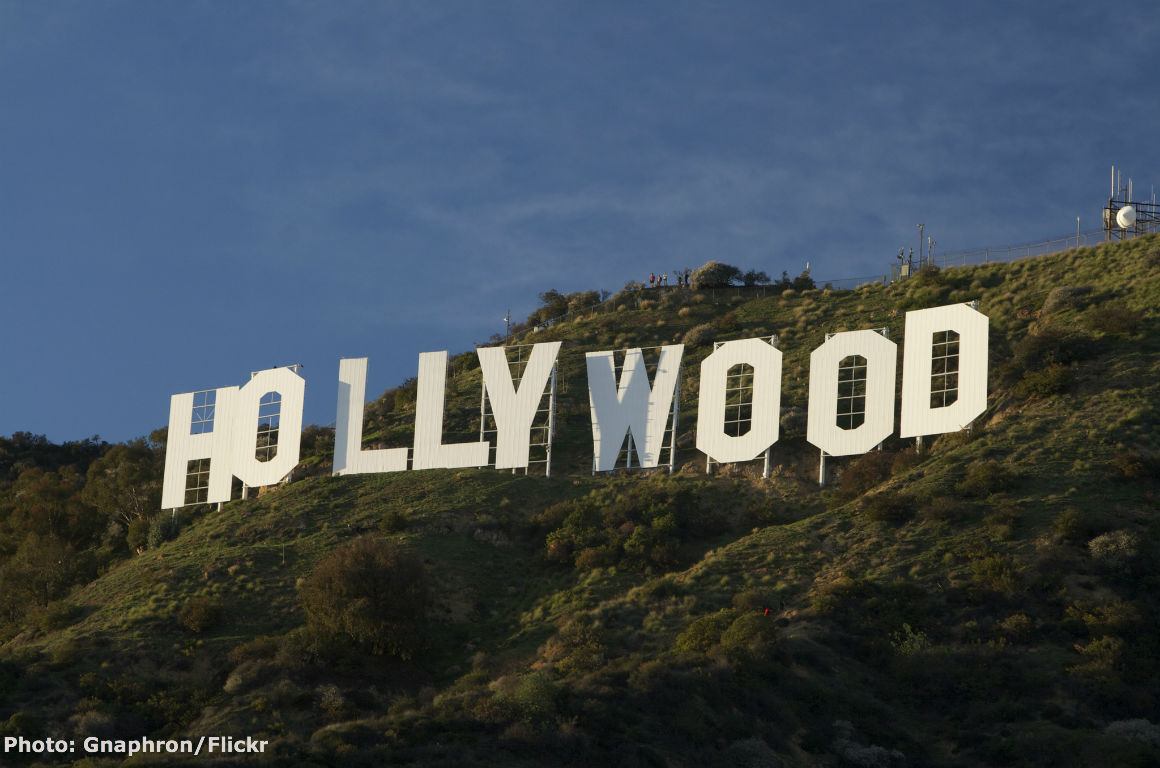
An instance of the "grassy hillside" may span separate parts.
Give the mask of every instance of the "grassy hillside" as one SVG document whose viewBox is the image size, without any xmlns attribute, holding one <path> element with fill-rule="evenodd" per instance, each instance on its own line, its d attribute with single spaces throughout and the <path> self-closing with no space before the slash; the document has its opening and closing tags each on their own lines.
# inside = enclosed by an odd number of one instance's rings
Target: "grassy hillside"
<svg viewBox="0 0 1160 768">
<path fill-rule="evenodd" d="M 762 289 L 627 291 L 550 327 L 521 333 L 512 344 L 561 339 L 559 427 L 550 478 L 471 469 L 338 478 L 328 476 L 329 442 L 316 431 L 306 445 L 305 478 L 254 499 L 182 512 L 174 538 L 121 562 L 29 622 L 0 652 L 0 731 L 30 738 L 194 738 L 203 735 L 253 736 L 273 742 L 263 756 L 196 759 L 202 765 L 520 765 L 790 766 L 1155 765 L 1160 759 L 1160 668 L 1157 477 L 1160 466 L 1160 238 L 1152 237 L 1024 261 L 926 273 L 896 285 L 772 294 Z M 897 437 L 862 458 L 831 460 L 830 484 L 817 489 L 817 451 L 803 440 L 809 356 L 829 332 L 883 327 L 901 343 L 906 310 L 977 299 L 991 322 L 990 406 L 969 431 L 928 440 L 922 454 Z M 713 345 L 689 345 L 683 363 L 678 473 L 646 470 L 593 478 L 584 351 L 773 334 L 784 353 L 782 438 L 775 448 L 773 477 L 762 479 L 760 462 L 706 470 L 692 446 L 699 364 Z M 321 637 L 308 627 L 299 593 L 316 566 L 339 547 L 366 534 L 396 541 L 422 558 L 431 589 L 421 652 L 405 660 Z M 478 439 L 480 372 L 471 352 L 452 359 L 446 439 Z M 406 383 L 368 406 L 365 445 L 408 445 L 413 422 L 414 383 Z M 114 765 L 78 752 L 59 764 Z M 139 755 L 131 764 L 175 761 Z"/>
</svg>

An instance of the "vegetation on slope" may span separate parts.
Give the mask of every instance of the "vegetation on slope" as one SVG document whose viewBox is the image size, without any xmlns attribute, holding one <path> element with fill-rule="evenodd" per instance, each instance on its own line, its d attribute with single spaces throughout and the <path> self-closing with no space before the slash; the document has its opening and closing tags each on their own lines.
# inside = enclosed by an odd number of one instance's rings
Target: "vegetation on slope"
<svg viewBox="0 0 1160 768">
<path fill-rule="evenodd" d="M 483 469 L 334 478 L 327 471 L 333 437 L 316 427 L 306 432 L 302 478 L 250 500 L 157 517 L 155 477 L 164 434 L 133 444 L 33 451 L 10 463 L 0 531 L 6 643 L 0 656 L 0 735 L 119 738 L 235 734 L 271 739 L 271 751 L 236 764 L 749 765 L 1152 765 L 1160 758 L 1158 526 L 1160 238 L 1141 239 L 1031 260 L 921 274 L 902 283 L 844 291 L 764 285 L 697 290 L 628 288 L 600 303 L 546 292 L 545 308 L 572 310 L 561 322 L 538 310 L 510 343 L 561 340 L 559 425 L 550 479 Z M 906 310 L 975 299 L 992 321 L 989 410 L 967 431 L 927 441 L 922 453 L 897 438 L 861 458 L 835 460 L 827 489 L 816 487 L 817 453 L 803 440 L 809 354 L 829 332 L 882 327 L 901 340 Z M 724 466 L 708 474 L 683 425 L 675 475 L 656 470 L 593 478 L 583 351 L 686 342 L 680 424 L 695 425 L 696 371 L 716 340 L 773 335 L 784 352 L 783 427 L 768 480 L 757 465 Z M 407 644 L 367 641 L 367 616 L 318 611 L 320 590 L 354 569 L 332 565 L 373 541 L 391 541 L 391 556 L 362 558 L 368 583 L 390 583 L 402 557 L 416 582 Z M 470 352 L 450 363 L 446 440 L 478 439 L 479 371 Z M 366 445 L 409 445 L 416 389 L 409 381 L 367 406 Z"/>
</svg>

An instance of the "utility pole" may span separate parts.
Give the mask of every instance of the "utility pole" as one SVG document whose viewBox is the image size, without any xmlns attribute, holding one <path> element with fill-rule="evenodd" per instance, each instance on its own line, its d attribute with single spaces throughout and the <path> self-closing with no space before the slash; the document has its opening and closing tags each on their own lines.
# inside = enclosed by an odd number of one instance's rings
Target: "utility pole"
<svg viewBox="0 0 1160 768">
<path fill-rule="evenodd" d="M 924 265 L 923 254 L 923 244 L 924 226 L 924 222 L 917 225 L 920 231 L 919 244 L 920 242 L 920 251 L 919 266 L 920 270 Z"/>
</svg>

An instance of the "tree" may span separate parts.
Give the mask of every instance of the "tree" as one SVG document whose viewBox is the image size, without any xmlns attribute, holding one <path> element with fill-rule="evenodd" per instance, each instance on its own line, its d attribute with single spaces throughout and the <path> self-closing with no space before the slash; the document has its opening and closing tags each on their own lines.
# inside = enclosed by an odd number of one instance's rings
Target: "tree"
<svg viewBox="0 0 1160 768">
<path fill-rule="evenodd" d="M 816 288 L 815 282 L 810 274 L 810 270 L 806 269 L 797 277 L 792 281 L 792 287 L 794 290 L 801 291 Z"/>
<path fill-rule="evenodd" d="M 115 445 L 102 457 L 90 465 L 82 496 L 85 501 L 95 507 L 109 519 L 117 522 L 127 529 L 135 520 L 152 518 L 160 509 L 163 472 L 163 458 L 159 445 L 143 437 L 128 442 Z"/>
<path fill-rule="evenodd" d="M 743 285 L 747 287 L 752 287 L 756 285 L 768 285 L 771 281 L 768 275 L 763 271 L 748 270 L 741 278 Z"/>
<path fill-rule="evenodd" d="M 56 471 L 46 471 L 38 467 L 26 470 L 18 477 L 12 488 L 12 510 L 7 521 L 7 527 L 16 536 L 22 536 L 26 532 L 33 532 L 43 536 L 52 536 L 83 547 L 94 541 L 104 527 L 98 512 L 82 498 L 83 478 L 70 466 L 65 466 Z"/>
<path fill-rule="evenodd" d="M 739 268 L 716 261 L 710 261 L 693 271 L 690 276 L 690 284 L 692 288 L 697 289 L 728 287 L 735 281 L 741 281 L 742 274 Z"/>
<path fill-rule="evenodd" d="M 300 592 L 300 599 L 310 627 L 327 640 L 351 643 L 373 654 L 394 656 L 405 660 L 413 658 L 425 644 L 425 620 L 429 599 L 427 576 L 421 559 L 393 543 L 372 535 L 361 537 L 338 549 L 319 563 Z"/>
</svg>

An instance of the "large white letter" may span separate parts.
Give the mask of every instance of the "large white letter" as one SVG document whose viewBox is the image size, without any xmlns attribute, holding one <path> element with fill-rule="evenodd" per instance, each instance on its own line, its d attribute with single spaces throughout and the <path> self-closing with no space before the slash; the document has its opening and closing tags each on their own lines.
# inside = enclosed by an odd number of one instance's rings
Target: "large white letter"
<svg viewBox="0 0 1160 768">
<path fill-rule="evenodd" d="M 162 509 L 178 508 L 186 505 L 186 483 L 190 461 L 209 459 L 208 489 L 205 503 L 229 502 L 231 490 L 231 450 L 232 406 L 239 387 L 233 386 L 203 392 L 178 394 L 171 397 L 162 498 Z"/>
<path fill-rule="evenodd" d="M 535 344 L 531 356 L 522 374 L 518 391 L 513 384 L 505 349 L 501 347 L 479 348 L 477 352 L 483 374 L 483 382 L 495 418 L 497 430 L 497 444 L 495 464 L 496 469 L 527 468 L 529 461 L 530 430 L 550 376 L 562 341 Z"/>
<path fill-rule="evenodd" d="M 490 446 L 488 442 L 474 442 L 454 444 L 443 444 L 442 435 L 445 400 L 447 351 L 420 353 L 413 459 L 412 463 L 413 469 L 448 468 L 483 466 L 487 465 Z"/>
<path fill-rule="evenodd" d="M 248 486 L 255 487 L 276 484 L 290 474 L 299 461 L 305 381 L 290 368 L 281 367 L 257 372 L 239 391 L 235 399 L 231 441 L 233 445 L 232 473 Z M 276 393 L 279 406 L 274 427 L 277 437 L 277 450 L 268 461 L 260 461 L 255 454 L 260 418 L 261 398 L 270 393 Z"/>
<path fill-rule="evenodd" d="M 627 350 L 618 390 L 615 380 L 614 354 L 610 351 L 586 354 L 595 461 L 597 471 L 612 470 L 626 433 L 631 431 L 641 467 L 649 468 L 657 466 L 677 382 L 683 345 L 669 345 L 662 348 L 654 380 L 650 387 L 642 352 L 639 348 Z"/>
<path fill-rule="evenodd" d="M 780 392 L 782 369 L 782 352 L 766 342 L 757 338 L 725 342 L 702 362 L 701 369 L 696 447 L 711 458 L 722 463 L 752 460 L 778 440 L 779 430 Z M 749 364 L 753 369 L 750 429 L 744 435 L 732 436 L 725 433 L 726 392 L 728 371 L 739 364 Z"/>
<path fill-rule="evenodd" d="M 333 474 L 338 475 L 403 471 L 407 469 L 408 448 L 398 448 L 375 450 L 361 450 L 367 364 L 367 358 L 340 359 L 338 399 L 333 468 Z"/>
<path fill-rule="evenodd" d="M 909 312 L 906 316 L 900 436 L 904 438 L 951 432 L 962 429 L 986 409 L 988 368 L 989 318 L 965 303 Z M 932 404 L 932 377 L 938 373 L 941 379 L 957 362 L 957 398 L 945 406 Z M 957 360 L 952 347 L 944 347 L 946 370 L 935 371 L 932 366 L 935 334 L 947 331 L 957 333 Z M 949 388 L 952 380 L 944 379 L 943 389 Z"/>
<path fill-rule="evenodd" d="M 862 454 L 871 449 L 891 434 L 894 427 L 894 397 L 896 374 L 896 345 L 875 331 L 865 330 L 836 334 L 812 352 L 810 363 L 807 440 L 831 456 Z M 860 426 L 849 429 L 838 426 L 839 368 L 841 361 L 850 356 L 859 356 L 865 359 L 864 421 Z"/>
<path fill-rule="evenodd" d="M 276 368 L 255 373 L 246 385 L 172 396 L 171 403 L 161 508 L 170 509 L 186 505 L 186 483 L 191 461 L 209 459 L 208 478 L 200 478 L 207 493 L 204 499 L 187 503 L 218 503 L 230 500 L 232 477 L 236 476 L 249 487 L 277 484 L 292 471 L 299 461 L 305 381 L 290 368 Z M 257 459 L 257 441 L 260 417 L 266 420 L 266 434 L 278 440 L 267 461 Z M 276 394 L 269 405 L 277 410 L 276 414 L 262 414 L 262 399 L 271 392 Z"/>
</svg>

